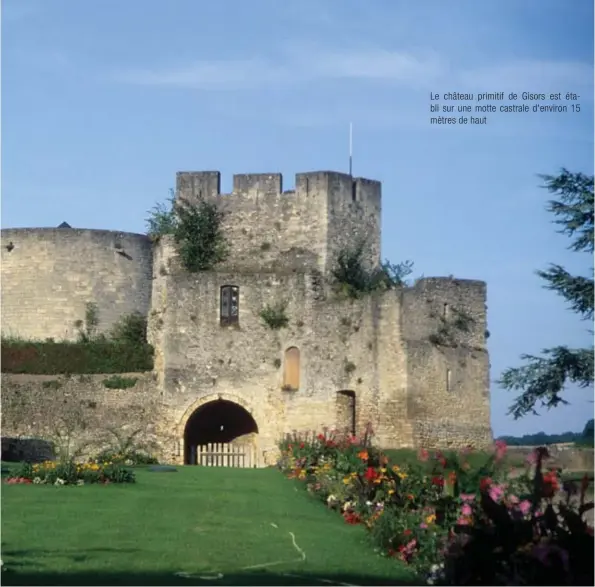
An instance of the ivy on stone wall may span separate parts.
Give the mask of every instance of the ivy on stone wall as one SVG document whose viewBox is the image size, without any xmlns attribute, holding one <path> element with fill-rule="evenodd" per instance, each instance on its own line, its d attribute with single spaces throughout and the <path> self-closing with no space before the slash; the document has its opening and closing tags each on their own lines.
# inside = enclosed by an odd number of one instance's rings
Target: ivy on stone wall
<svg viewBox="0 0 595 587">
<path fill-rule="evenodd" d="M 189 272 L 207 271 L 226 259 L 229 251 L 229 247 L 222 230 L 223 213 L 215 203 L 201 198 L 195 204 L 175 199 L 172 194 L 168 200 L 170 207 L 162 204 L 155 205 L 147 221 L 148 235 L 157 241 L 161 236 L 169 235 L 173 237 L 182 266 Z"/>
</svg>

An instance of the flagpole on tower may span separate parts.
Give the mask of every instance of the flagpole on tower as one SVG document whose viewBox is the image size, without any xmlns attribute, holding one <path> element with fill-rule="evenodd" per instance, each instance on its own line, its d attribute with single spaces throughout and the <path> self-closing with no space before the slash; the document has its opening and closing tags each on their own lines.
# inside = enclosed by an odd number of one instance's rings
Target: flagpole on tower
<svg viewBox="0 0 595 587">
<path fill-rule="evenodd" d="M 353 127 L 352 123 L 350 123 L 349 128 L 349 174 L 351 177 L 352 173 L 352 166 L 353 144 Z"/>
</svg>

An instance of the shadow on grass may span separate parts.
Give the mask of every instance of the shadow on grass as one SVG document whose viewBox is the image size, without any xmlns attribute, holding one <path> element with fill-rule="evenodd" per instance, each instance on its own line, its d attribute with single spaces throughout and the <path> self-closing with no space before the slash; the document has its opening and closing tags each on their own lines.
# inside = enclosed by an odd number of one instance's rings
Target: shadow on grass
<svg viewBox="0 0 595 587">
<path fill-rule="evenodd" d="M 75 572 L 23 572 L 10 569 L 2 573 L 2 585 L 45 585 L 50 586 L 91 585 L 95 586 L 118 585 L 190 585 L 259 585 L 263 586 L 281 585 L 336 586 L 345 585 L 354 586 L 377 585 L 415 585 L 410 581 L 406 581 L 348 573 L 344 574 L 338 573 L 331 574 L 315 573 L 288 573 L 268 572 L 263 570 L 251 572 L 232 572 L 219 578 L 214 574 L 199 574 L 180 577 L 174 573 L 158 572 L 115 572 L 97 571 Z"/>
</svg>

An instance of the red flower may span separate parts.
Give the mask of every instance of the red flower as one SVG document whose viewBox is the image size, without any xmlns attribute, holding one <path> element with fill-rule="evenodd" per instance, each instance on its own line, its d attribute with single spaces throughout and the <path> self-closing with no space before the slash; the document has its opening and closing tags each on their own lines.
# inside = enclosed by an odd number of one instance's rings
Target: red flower
<svg viewBox="0 0 595 587">
<path fill-rule="evenodd" d="M 487 477 L 480 479 L 480 491 L 485 491 L 491 486 L 492 482 L 491 478 Z"/>
<path fill-rule="evenodd" d="M 365 478 L 369 481 L 373 481 L 377 478 L 378 474 L 377 473 L 373 467 L 368 467 L 365 474 Z"/>
<path fill-rule="evenodd" d="M 354 525 L 355 525 L 361 522 L 359 515 L 355 513 L 351 512 L 347 512 L 343 514 L 343 515 L 345 522 L 349 524 Z"/>
<path fill-rule="evenodd" d="M 412 531 L 410 529 L 406 529 L 403 531 L 403 535 L 406 536 L 407 536 L 411 535 Z"/>
<path fill-rule="evenodd" d="M 432 485 L 438 486 L 439 487 L 443 487 L 444 483 L 444 479 L 440 476 L 434 476 L 431 481 Z"/>
<path fill-rule="evenodd" d="M 543 475 L 543 488 L 542 492 L 544 497 L 548 498 L 553 496 L 555 492 L 559 489 L 559 485 L 557 477 L 555 471 L 551 471 Z"/>
<path fill-rule="evenodd" d="M 325 439 L 325 438 L 324 434 L 320 433 L 322 434 L 318 434 L 317 438 L 319 439 L 317 440 L 324 441 Z"/>
<path fill-rule="evenodd" d="M 305 445 L 302 441 L 302 443 L 300 443 L 300 449 L 302 449 L 306 446 Z"/>
<path fill-rule="evenodd" d="M 293 450 L 293 445 L 291 444 L 288 445 L 288 449 L 289 451 Z"/>
</svg>

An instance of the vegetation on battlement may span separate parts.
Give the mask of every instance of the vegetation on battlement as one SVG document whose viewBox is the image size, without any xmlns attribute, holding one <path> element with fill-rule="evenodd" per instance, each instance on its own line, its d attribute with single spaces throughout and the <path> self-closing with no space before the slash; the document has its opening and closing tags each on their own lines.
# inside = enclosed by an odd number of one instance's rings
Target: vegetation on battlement
<svg viewBox="0 0 595 587">
<path fill-rule="evenodd" d="M 153 208 L 147 221 L 148 235 L 155 240 L 166 235 L 173 236 L 177 252 L 183 267 L 190 272 L 208 271 L 228 257 L 229 246 L 222 229 L 223 213 L 214 202 L 210 202 L 201 198 L 196 204 L 174 199 L 173 190 L 168 200 L 169 206 L 162 204 L 158 204 Z"/>
<path fill-rule="evenodd" d="M 375 291 L 391 289 L 406 285 L 406 278 L 413 272 L 413 262 L 409 261 L 393 264 L 387 260 L 378 268 L 369 269 L 365 267 L 364 258 L 366 243 L 362 238 L 353 247 L 340 250 L 332 275 L 337 291 L 351 298 L 359 298 Z"/>
<path fill-rule="evenodd" d="M 76 325 L 79 331 L 78 341 L 56 341 L 49 339 L 42 341 L 25 340 L 13 337 L 2 337 L 0 342 L 1 358 L 1 369 L 3 373 L 38 374 L 56 375 L 61 374 L 102 374 L 151 371 L 153 367 L 153 347 L 146 342 L 146 319 L 138 313 L 124 316 L 107 335 L 97 333 L 98 322 L 96 304 L 88 303 L 84 320 L 77 321 Z"/>
</svg>

